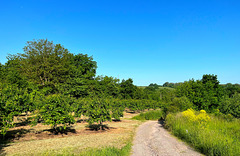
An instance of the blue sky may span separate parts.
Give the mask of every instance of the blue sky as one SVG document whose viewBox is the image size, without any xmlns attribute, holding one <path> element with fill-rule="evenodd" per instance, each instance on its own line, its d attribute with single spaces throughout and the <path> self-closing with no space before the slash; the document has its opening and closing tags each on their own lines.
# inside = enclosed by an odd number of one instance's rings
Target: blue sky
<svg viewBox="0 0 240 156">
<path fill-rule="evenodd" d="M 98 66 L 97 74 L 111 76 L 123 79 L 132 78 L 135 85 L 148 85 L 152 83 L 162 84 L 167 81 L 170 82 L 182 82 L 192 78 L 200 80 L 203 74 L 213 74 L 218 75 L 219 83 L 240 83 L 240 0 L 180 0 L 147 0 L 143 1 L 131 0 L 83 0 L 79 1 L 47 0 L 12 0 L 10 1 L 0 1 L 0 63 L 5 64 L 7 54 L 11 54 L 22 53 L 26 42 L 35 39 L 47 39 L 61 44 L 71 52 L 76 54 L 83 53 L 93 57 L 97 62 Z"/>
</svg>

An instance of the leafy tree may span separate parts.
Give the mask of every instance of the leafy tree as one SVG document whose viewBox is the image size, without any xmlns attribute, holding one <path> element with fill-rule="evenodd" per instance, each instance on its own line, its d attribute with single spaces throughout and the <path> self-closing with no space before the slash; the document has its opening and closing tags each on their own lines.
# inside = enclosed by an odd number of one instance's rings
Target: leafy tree
<svg viewBox="0 0 240 156">
<path fill-rule="evenodd" d="M 2 134 L 5 135 L 8 128 L 13 127 L 14 125 L 13 121 L 13 117 L 25 112 L 29 111 L 33 105 L 34 98 L 35 94 L 30 92 L 26 89 L 19 88 L 15 85 L 5 84 L 0 83 L 0 129 Z"/>
<path fill-rule="evenodd" d="M 112 98 L 111 103 L 112 118 L 113 118 L 117 120 L 120 120 L 120 117 L 123 117 L 123 112 L 125 109 L 125 105 L 120 102 L 122 101 L 117 100 L 113 100 Z"/>
<path fill-rule="evenodd" d="M 133 84 L 133 80 L 130 78 L 127 80 L 122 80 L 121 84 L 120 82 L 120 88 L 121 86 L 120 92 L 121 96 L 125 99 L 130 99 L 132 98 L 133 100 L 134 96 L 134 92 L 136 91 L 137 87 Z"/>
<path fill-rule="evenodd" d="M 226 96 L 223 98 L 222 99 L 220 103 L 220 111 L 225 114 L 230 114 L 234 116 L 235 117 L 240 118 L 240 95 L 239 93 L 235 93 L 233 96 L 233 97 L 230 98 Z"/>
<path fill-rule="evenodd" d="M 109 100 L 103 97 L 103 98 L 92 97 L 94 98 L 90 101 L 88 103 L 85 107 L 86 112 L 85 115 L 89 117 L 88 122 L 91 125 L 95 122 L 99 123 L 102 130 L 103 130 L 103 122 L 107 121 L 111 121 L 112 119 L 110 111 L 110 104 Z"/>
<path fill-rule="evenodd" d="M 38 84 L 45 85 L 51 83 L 49 84 L 63 83 L 68 76 L 69 78 L 70 59 L 72 56 L 67 49 L 65 49 L 62 45 L 58 44 L 52 44 L 54 43 L 47 40 L 41 39 L 42 40 L 32 41 L 28 41 L 26 46 L 22 49 L 24 49 L 24 54 L 10 55 L 8 59 L 12 61 L 16 61 L 20 62 L 18 67 L 22 74 L 26 76 L 29 80 Z"/>
<path fill-rule="evenodd" d="M 71 106 L 71 105 L 73 102 L 70 97 L 65 96 L 61 95 L 53 94 L 54 95 L 50 95 L 45 98 L 43 96 L 42 101 L 43 102 L 38 105 L 38 112 L 35 117 L 35 124 L 37 124 L 37 122 L 42 122 L 43 124 L 50 125 L 56 133 L 61 132 L 66 129 L 67 126 L 69 126 L 75 122 L 74 118 L 72 114 L 73 110 Z M 58 125 L 64 125 L 59 127 L 58 126 Z"/>
<path fill-rule="evenodd" d="M 146 96 L 144 90 L 144 89 L 138 87 L 137 86 L 133 96 L 134 99 L 142 99 L 146 98 Z"/>
<path fill-rule="evenodd" d="M 240 85 L 238 84 L 234 84 L 228 83 L 225 85 L 223 85 L 224 94 L 225 94 L 229 97 L 234 97 L 232 96 L 236 93 L 240 93 Z"/>
<path fill-rule="evenodd" d="M 188 98 L 194 105 L 198 110 L 205 109 L 203 110 L 211 111 L 218 108 L 219 106 L 219 102 L 223 95 L 221 86 L 220 86 L 216 75 L 203 75 L 203 76 L 202 80 L 196 80 L 198 81 L 192 80 L 190 80 L 183 83 L 179 86 L 177 88 L 177 93 L 178 97 L 184 96 Z"/>
<path fill-rule="evenodd" d="M 173 100 L 171 105 L 177 107 L 181 112 L 194 107 L 193 104 L 194 103 L 191 103 L 189 99 L 186 97 L 175 97 Z"/>
<path fill-rule="evenodd" d="M 95 78 L 96 82 L 95 90 L 94 88 L 96 94 L 101 94 L 99 95 L 103 94 L 107 96 L 111 96 L 117 98 L 119 95 L 120 87 L 119 83 L 119 79 L 113 77 L 103 76 L 105 77 L 101 76 L 99 76 Z"/>
</svg>

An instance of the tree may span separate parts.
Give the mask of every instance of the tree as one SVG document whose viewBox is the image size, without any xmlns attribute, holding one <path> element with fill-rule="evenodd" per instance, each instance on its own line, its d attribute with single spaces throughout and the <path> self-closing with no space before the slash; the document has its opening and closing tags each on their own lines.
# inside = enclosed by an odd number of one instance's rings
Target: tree
<svg viewBox="0 0 240 156">
<path fill-rule="evenodd" d="M 229 97 L 234 97 L 232 96 L 236 93 L 240 93 L 240 85 L 238 84 L 234 84 L 228 83 L 225 85 L 223 85 L 224 93 L 225 94 Z"/>
<path fill-rule="evenodd" d="M 110 104 L 109 100 L 103 97 L 102 98 L 94 97 L 93 98 L 93 99 L 89 101 L 87 105 L 85 107 L 86 112 L 85 115 L 89 117 L 88 122 L 91 126 L 94 122 L 100 123 L 99 124 L 102 130 L 104 129 L 103 126 L 104 128 L 103 122 L 107 121 L 111 121 L 112 119 L 112 117 L 110 111 Z"/>
<path fill-rule="evenodd" d="M 55 95 L 50 95 L 45 98 L 46 97 L 42 97 L 42 101 L 38 106 L 38 112 L 35 117 L 35 124 L 40 121 L 41 122 L 44 124 L 49 125 L 52 127 L 55 133 L 61 132 L 66 129 L 67 126 L 69 126 L 75 122 L 74 118 L 72 114 L 73 110 L 70 104 L 74 102 L 70 100 L 72 99 L 71 98 L 67 96 L 54 94 Z M 58 126 L 58 125 L 64 125 L 59 127 Z"/>
<path fill-rule="evenodd" d="M 225 114 L 230 114 L 237 118 L 240 118 L 240 95 L 239 93 L 235 93 L 231 98 L 227 96 L 225 96 L 225 97 L 221 99 L 220 106 L 220 111 Z"/>
<path fill-rule="evenodd" d="M 119 95 L 120 86 L 119 83 L 119 79 L 112 77 L 106 76 L 102 77 L 104 76 L 99 76 L 95 78 L 96 82 L 95 90 L 94 88 L 96 94 L 100 95 L 103 94 L 107 96 L 111 96 L 117 98 Z"/>
<path fill-rule="evenodd" d="M 1 134 L 5 135 L 8 128 L 13 127 L 14 125 L 13 121 L 13 117 L 25 112 L 29 111 L 33 105 L 34 98 L 35 94 L 34 93 L 29 91 L 27 88 L 21 89 L 23 88 L 18 88 L 17 85 L 6 84 L 2 84 L 0 81 L 0 126 Z"/>
<path fill-rule="evenodd" d="M 49 84 L 63 83 L 68 76 L 69 78 L 69 69 L 71 64 L 70 60 L 72 56 L 67 49 L 65 49 L 62 45 L 58 44 L 54 44 L 46 39 L 46 40 L 42 39 L 41 40 L 33 41 L 28 41 L 26 46 L 22 49 L 24 49 L 24 53 L 22 54 L 18 53 L 17 55 L 10 55 L 8 58 L 9 61 L 15 61 L 17 60 L 19 64 L 18 69 L 20 70 L 21 74 L 25 75 L 29 80 L 35 83 L 43 85 L 43 86 Z"/>
<path fill-rule="evenodd" d="M 120 84 L 121 90 L 120 88 L 120 93 L 123 98 L 126 99 L 134 98 L 134 92 L 136 91 L 137 87 L 133 84 L 133 80 L 130 78 L 126 80 L 122 80 L 122 82 Z"/>
<path fill-rule="evenodd" d="M 200 80 L 194 81 L 196 80 L 190 80 L 185 82 L 181 84 L 177 88 L 177 93 L 178 97 L 184 96 L 188 98 L 193 103 L 196 108 L 196 109 L 200 110 L 203 109 L 207 111 L 211 111 L 218 108 L 219 107 L 219 103 L 223 95 L 222 93 L 222 89 L 220 85 L 216 75 L 203 75 L 203 78 Z"/>
</svg>

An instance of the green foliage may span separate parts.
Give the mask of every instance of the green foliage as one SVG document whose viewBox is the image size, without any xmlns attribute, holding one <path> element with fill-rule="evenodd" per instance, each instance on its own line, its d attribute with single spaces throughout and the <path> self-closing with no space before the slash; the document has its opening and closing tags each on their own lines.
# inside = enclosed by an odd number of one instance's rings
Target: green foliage
<svg viewBox="0 0 240 156">
<path fill-rule="evenodd" d="M 225 119 L 221 117 L 211 117 L 211 119 L 208 123 L 207 127 L 201 127 L 197 126 L 195 120 L 192 121 L 187 119 L 179 113 L 180 114 L 171 114 L 171 113 L 167 115 L 166 122 L 166 127 L 171 130 L 173 134 L 189 143 L 195 148 L 200 151 L 204 154 L 213 156 L 215 155 L 230 156 L 235 156 L 239 155 L 240 151 L 240 136 L 239 129 L 240 127 L 239 120 L 235 119 L 231 121 Z"/>
<path fill-rule="evenodd" d="M 30 111 L 35 108 L 33 108 L 33 104 L 35 96 L 36 95 L 34 91 L 28 90 L 27 88 L 23 89 L 22 88 L 18 88 L 17 85 L 4 84 L 0 83 L 0 128 L 1 132 L 3 135 L 6 134 L 7 129 L 13 126 L 13 117 L 18 115 L 24 112 Z"/>
<path fill-rule="evenodd" d="M 72 110 L 71 103 L 73 102 L 70 97 L 61 95 L 57 95 L 53 94 L 55 95 L 50 95 L 45 98 L 42 99 L 42 103 L 38 106 L 37 110 L 38 110 L 37 114 L 35 117 L 35 123 L 40 121 L 44 124 L 49 125 L 57 132 L 58 129 L 57 126 L 60 125 L 60 131 L 64 129 L 66 129 L 67 126 L 69 126 L 75 122 L 74 118 L 72 114 Z"/>
<path fill-rule="evenodd" d="M 125 107 L 127 107 L 127 108 L 131 110 L 129 111 L 137 112 L 144 111 L 146 109 L 156 109 L 161 107 L 162 105 L 163 104 L 159 101 L 149 100 L 144 99 L 140 100 L 136 100 L 132 99 L 133 100 L 128 99 L 130 100 L 123 100 Z"/>
<path fill-rule="evenodd" d="M 235 93 L 240 93 L 240 85 L 239 84 L 235 84 L 227 83 L 226 85 L 222 85 L 222 86 L 224 90 L 224 94 L 231 98 L 231 96 L 232 98 Z"/>
<path fill-rule="evenodd" d="M 160 110 L 150 110 L 152 111 L 144 112 L 143 114 L 143 112 L 136 116 L 131 119 L 142 120 L 158 120 L 162 118 L 163 116 L 163 112 Z"/>
<path fill-rule="evenodd" d="M 119 79 L 111 77 L 106 76 L 102 77 L 103 76 L 99 76 L 95 78 L 96 82 L 96 87 L 94 89 L 96 94 L 97 91 L 100 94 L 102 94 L 117 98 L 119 95 L 120 90 Z"/>
<path fill-rule="evenodd" d="M 235 93 L 232 97 L 233 98 L 225 97 L 223 98 L 220 103 L 220 111 L 225 114 L 230 114 L 237 118 L 240 118 L 240 95 L 239 93 Z"/>
<path fill-rule="evenodd" d="M 203 76 L 202 80 L 196 80 L 198 81 L 190 80 L 185 82 L 181 84 L 181 85 L 177 87 L 177 96 L 181 97 L 182 96 L 189 98 L 189 100 L 193 103 L 195 108 L 199 110 L 203 109 L 209 112 L 213 110 L 218 108 L 219 106 L 220 99 L 222 98 L 223 94 L 221 86 L 220 86 L 216 75 L 203 75 Z"/>
<path fill-rule="evenodd" d="M 93 97 L 93 98 L 91 101 L 89 98 L 89 101 L 85 107 L 86 112 L 85 115 L 89 117 L 88 122 L 90 125 L 94 123 L 95 122 L 100 123 L 98 124 L 102 125 L 102 123 L 106 121 L 110 121 L 112 120 L 110 110 L 110 102 L 109 100 L 105 98 L 101 98 Z"/>
<path fill-rule="evenodd" d="M 125 105 L 119 100 L 113 100 L 112 98 L 111 103 L 112 118 L 113 118 L 117 120 L 120 120 L 120 117 L 123 117 L 123 112 L 125 109 Z"/>
<path fill-rule="evenodd" d="M 94 93 L 93 86 L 95 86 L 94 75 L 95 77 L 96 72 L 97 64 L 93 59 L 92 57 L 88 57 L 88 55 L 86 54 L 76 54 L 78 55 L 73 55 L 71 58 L 71 68 L 68 70 L 71 71 L 68 79 L 66 79 L 66 83 L 61 86 L 62 89 L 60 90 L 64 90 L 66 94 L 69 94 L 77 98 L 84 97 L 85 97 L 93 93 Z"/>
<path fill-rule="evenodd" d="M 65 81 L 64 80 L 69 74 L 70 59 L 72 55 L 68 52 L 69 51 L 59 44 L 54 44 L 46 39 L 46 40 L 41 39 L 43 40 L 31 41 L 27 42 L 27 44 L 24 48 L 24 52 L 23 54 L 13 55 L 9 57 L 12 60 L 19 60 L 19 69 L 22 74 L 26 76 L 30 80 L 35 83 L 43 85 L 50 84 L 60 83 Z"/>
<path fill-rule="evenodd" d="M 130 77 L 128 80 L 122 80 L 122 82 L 120 84 L 121 89 L 120 92 L 121 96 L 125 99 L 130 99 L 132 98 L 133 100 L 134 96 L 134 92 L 135 92 L 137 88 L 134 84 L 133 86 L 133 81 Z"/>
<path fill-rule="evenodd" d="M 190 108 L 193 108 L 193 105 L 187 97 L 175 97 L 172 102 L 171 105 L 176 107 L 180 110 L 178 111 L 184 111 Z"/>
</svg>

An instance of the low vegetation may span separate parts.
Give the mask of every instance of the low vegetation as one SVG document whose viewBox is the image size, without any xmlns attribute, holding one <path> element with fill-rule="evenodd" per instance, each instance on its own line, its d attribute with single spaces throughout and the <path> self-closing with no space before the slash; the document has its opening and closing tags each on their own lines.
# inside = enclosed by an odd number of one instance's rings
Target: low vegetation
<svg viewBox="0 0 240 156">
<path fill-rule="evenodd" d="M 189 109 L 181 113 L 173 114 L 168 114 L 166 118 L 166 127 L 175 135 L 181 139 L 187 142 L 199 151 L 204 154 L 212 156 L 216 155 L 235 156 L 239 155 L 240 151 L 240 133 L 239 131 L 240 127 L 240 123 L 239 119 L 235 119 L 231 115 L 221 116 L 209 115 L 202 109 L 200 112 Z"/>
<path fill-rule="evenodd" d="M 141 120 L 161 120 L 159 119 L 163 118 L 163 112 L 160 110 L 153 110 L 146 112 L 142 112 L 138 115 L 133 117 L 132 119 Z"/>
</svg>

